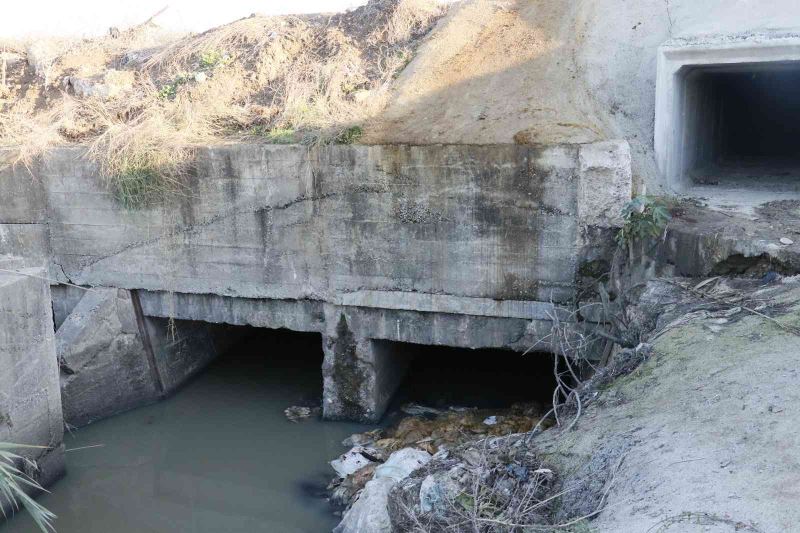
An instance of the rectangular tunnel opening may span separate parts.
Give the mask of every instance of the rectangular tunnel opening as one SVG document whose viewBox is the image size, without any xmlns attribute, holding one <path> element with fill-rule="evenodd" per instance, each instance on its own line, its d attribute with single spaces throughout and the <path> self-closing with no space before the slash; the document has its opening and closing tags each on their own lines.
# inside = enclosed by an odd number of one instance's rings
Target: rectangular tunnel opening
<svg viewBox="0 0 800 533">
<path fill-rule="evenodd" d="M 236 326 L 238 339 L 222 352 L 219 358 L 211 364 L 208 370 L 221 382 L 225 382 L 239 390 L 243 388 L 255 390 L 257 395 L 271 395 L 284 398 L 285 408 L 302 407 L 317 410 L 322 400 L 322 364 L 323 360 L 322 337 L 319 333 L 297 332 L 284 329 L 270 329 L 245 326 Z"/>
<path fill-rule="evenodd" d="M 800 62 L 767 62 L 687 67 L 682 74 L 681 107 L 679 111 L 682 124 L 681 148 L 682 166 L 686 175 L 697 185 L 716 185 L 739 188 L 797 190 L 800 186 L 800 100 Z"/>
<path fill-rule="evenodd" d="M 415 345 L 403 345 L 403 350 L 410 360 L 406 374 L 393 400 L 389 411 L 402 411 L 402 407 L 410 403 L 441 409 L 456 407 L 487 409 L 502 409 L 521 404 L 535 406 L 536 410 L 546 411 L 550 406 L 556 385 L 553 369 L 553 355 L 548 353 L 533 352 L 526 354 L 500 349 L 476 349 Z"/>
</svg>

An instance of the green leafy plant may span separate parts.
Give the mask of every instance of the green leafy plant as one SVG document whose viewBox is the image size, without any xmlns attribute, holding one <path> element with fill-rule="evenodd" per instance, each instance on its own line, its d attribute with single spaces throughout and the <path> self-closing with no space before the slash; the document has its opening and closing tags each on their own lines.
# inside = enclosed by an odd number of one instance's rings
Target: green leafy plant
<svg viewBox="0 0 800 533">
<path fill-rule="evenodd" d="M 157 94 L 158 98 L 162 99 L 171 100 L 175 98 L 177 94 L 177 91 L 180 86 L 185 84 L 189 81 L 189 77 L 186 75 L 180 75 L 175 78 L 173 82 L 163 85 L 159 90 Z"/>
<path fill-rule="evenodd" d="M 267 141 L 273 144 L 291 144 L 296 142 L 296 131 L 292 128 L 269 128 L 262 126 L 256 126 L 251 129 L 251 134 L 266 138 Z"/>
<path fill-rule="evenodd" d="M 663 199 L 650 196 L 638 196 L 626 204 L 622 211 L 622 216 L 624 224 L 617 234 L 616 239 L 620 245 L 625 245 L 634 240 L 641 239 L 656 238 L 662 235 L 672 217 L 668 205 Z"/>
<path fill-rule="evenodd" d="M 200 54 L 199 65 L 200 69 L 205 70 L 210 70 L 215 68 L 218 66 L 223 65 L 231 61 L 231 59 L 229 55 L 216 50 L 208 50 Z"/>
<path fill-rule="evenodd" d="M 355 125 L 344 130 L 340 133 L 333 139 L 336 144 L 355 144 L 363 135 L 363 129 L 359 126 Z"/>
<path fill-rule="evenodd" d="M 7 504 L 12 508 L 17 510 L 23 507 L 28 511 L 38 528 L 44 533 L 49 533 L 55 531 L 52 523 L 56 516 L 26 493 L 25 489 L 37 491 L 44 490 L 39 484 L 24 473 L 17 465 L 24 464 L 35 470 L 37 466 L 34 461 L 16 454 L 12 450 L 23 448 L 42 448 L 31 446 L 23 446 L 0 442 L 0 510 L 3 504 Z"/>
</svg>

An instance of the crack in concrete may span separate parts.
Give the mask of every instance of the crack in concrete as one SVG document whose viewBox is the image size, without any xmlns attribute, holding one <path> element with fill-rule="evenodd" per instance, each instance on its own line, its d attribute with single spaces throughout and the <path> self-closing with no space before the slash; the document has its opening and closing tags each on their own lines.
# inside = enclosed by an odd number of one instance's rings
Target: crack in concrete
<svg viewBox="0 0 800 533">
<path fill-rule="evenodd" d="M 664 0 L 667 16 L 669 24 L 669 33 L 671 39 L 673 36 L 674 20 L 672 16 L 671 9 L 670 0 Z"/>
<path fill-rule="evenodd" d="M 81 272 L 90 267 L 104 260 L 122 253 L 158 243 L 168 238 L 172 238 L 181 235 L 191 235 L 218 222 L 247 213 L 252 214 L 264 211 L 282 211 L 305 202 L 323 200 L 344 194 L 341 192 L 333 192 L 314 196 L 302 195 L 285 203 L 276 205 L 246 206 L 247 207 L 237 206 L 227 211 L 213 216 L 189 226 L 181 227 L 169 232 L 147 240 L 130 243 L 115 251 L 93 259 L 81 267 Z"/>
</svg>

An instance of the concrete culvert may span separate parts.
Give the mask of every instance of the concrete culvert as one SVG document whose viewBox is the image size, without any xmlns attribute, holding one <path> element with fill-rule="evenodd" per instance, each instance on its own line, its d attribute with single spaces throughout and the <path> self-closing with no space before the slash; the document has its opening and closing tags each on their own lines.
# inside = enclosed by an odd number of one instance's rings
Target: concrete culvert
<svg viewBox="0 0 800 533">
<path fill-rule="evenodd" d="M 729 186 L 772 187 L 793 187 L 800 181 L 800 160 L 796 140 L 800 134 L 800 102 L 796 96 L 800 90 L 800 62 L 777 62 L 773 63 L 755 63 L 689 68 L 684 72 L 681 117 L 685 121 L 683 136 L 683 154 L 684 168 L 695 183 Z"/>
<path fill-rule="evenodd" d="M 504 408 L 516 403 L 535 403 L 548 409 L 556 385 L 553 373 L 553 358 L 551 354 L 540 352 L 522 353 L 499 349 L 471 349 L 392 343 L 404 347 L 404 351 L 410 361 L 406 375 L 393 402 L 396 408 L 409 401 L 437 408 L 446 408 L 452 406 L 488 408 Z"/>
</svg>

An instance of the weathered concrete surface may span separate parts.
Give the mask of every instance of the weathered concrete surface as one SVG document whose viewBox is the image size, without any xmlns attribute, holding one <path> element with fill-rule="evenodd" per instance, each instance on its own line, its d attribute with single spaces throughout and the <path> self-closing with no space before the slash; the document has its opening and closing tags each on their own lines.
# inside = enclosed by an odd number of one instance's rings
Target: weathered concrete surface
<svg viewBox="0 0 800 533">
<path fill-rule="evenodd" d="M 173 393 L 241 338 L 242 332 L 225 324 L 221 325 L 190 321 L 182 321 L 145 317 L 144 321 L 149 343 L 152 349 L 160 387 L 165 395 Z"/>
<path fill-rule="evenodd" d="M 61 374 L 61 385 L 64 419 L 71 426 L 80 427 L 96 421 L 157 400 L 161 395 L 143 343 L 129 292 L 123 289 L 95 288 L 87 291 L 56 333 L 56 345 Z"/>
<path fill-rule="evenodd" d="M 146 317 L 137 310 L 137 295 L 123 289 L 93 288 L 87 291 L 56 333 L 56 346 L 61 372 L 61 388 L 65 421 L 72 426 L 80 427 L 122 412 L 157 401 L 176 390 L 242 336 L 239 332 L 225 325 L 200 323 L 182 320 L 172 321 Z"/>
<path fill-rule="evenodd" d="M 582 261 L 603 253 L 602 246 L 584 237 L 586 224 L 608 225 L 631 194 L 627 144 L 618 142 L 595 146 L 565 145 L 542 148 L 514 146 L 475 146 L 379 147 L 337 146 L 314 149 L 290 146 L 234 145 L 200 150 L 190 191 L 176 205 L 133 212 L 121 209 L 77 148 L 56 150 L 37 171 L 45 191 L 54 261 L 72 283 L 260 298 L 322 299 L 334 303 L 360 292 L 445 294 L 462 297 L 518 301 L 561 301 L 573 295 L 575 275 Z M 598 206 L 598 181 L 604 177 L 609 193 Z M 594 196 L 578 193 L 593 188 Z"/>
<path fill-rule="evenodd" d="M 748 274 L 765 274 L 768 269 L 789 275 L 800 271 L 800 199 L 769 202 L 755 208 L 751 214 L 705 209 L 692 202 L 685 202 L 678 207 L 677 214 L 670 223 L 666 237 L 651 254 L 654 259 L 655 272 L 662 275 L 695 276 L 706 276 L 712 274 L 745 274 L 749 264 L 755 264 L 761 257 L 767 266 L 772 265 L 762 272 L 752 271 Z M 736 271 L 737 265 L 728 263 L 739 258 L 742 271 Z M 788 238 L 794 243 L 789 245 L 780 243 L 782 238 Z"/>
<path fill-rule="evenodd" d="M 6 190 L 39 214 L 28 225 L 51 239 L 36 249 L 49 253 L 51 278 L 85 286 L 122 288 L 141 292 L 140 344 L 150 350 L 164 393 L 170 392 L 219 352 L 205 335 L 217 336 L 205 326 L 181 326 L 196 332 L 174 338 L 165 334 L 164 318 L 320 332 L 324 336 L 325 415 L 330 418 L 379 419 L 402 375 L 405 363 L 392 342 L 526 350 L 545 332 L 555 303 L 571 300 L 584 280 L 583 265 L 607 263 L 618 213 L 631 194 L 630 152 L 626 142 L 538 147 L 511 145 L 481 146 L 299 146 L 232 145 L 199 149 L 187 190 L 159 205 L 135 211 L 122 209 L 80 147 L 55 150 L 34 169 L 38 180 L 21 189 L 11 176 L 0 182 L 0 199 Z M 142 382 L 141 350 L 136 342 L 112 354 L 121 361 L 139 361 L 120 394 L 132 394 L 130 406 L 153 394 Z M 81 379 L 97 380 L 100 392 L 113 385 L 104 365 L 121 365 L 85 354 L 74 358 L 100 364 Z M 97 328 L 108 347 L 130 331 L 115 325 L 111 329 Z M 59 321 L 72 302 L 66 293 L 55 308 Z M 76 388 L 97 399 L 114 398 L 82 385 Z M 10 221 L 16 222 L 22 210 L 14 208 Z"/>
<path fill-rule="evenodd" d="M 47 225 L 47 212 L 45 192 L 41 182 L 37 180 L 22 166 L 8 166 L 0 163 L 0 255 L 10 255 L 24 257 L 33 264 L 46 264 L 50 257 L 50 243 Z M 0 162 L 3 162 L 4 151 L 0 150 Z"/>
<path fill-rule="evenodd" d="M 0 269 L 18 269 L 19 274 L 0 273 L 0 441 L 47 447 L 43 450 L 18 450 L 22 454 L 37 462 L 40 470 L 28 472 L 43 485 L 49 485 L 64 474 L 63 422 L 58 381 L 58 367 L 55 352 L 49 286 L 41 277 L 47 273 L 42 267 L 29 268 L 24 265 L 30 261 L 0 259 Z"/>
<path fill-rule="evenodd" d="M 349 326 L 345 314 L 340 314 L 331 334 L 323 336 L 324 363 L 322 368 L 323 382 L 323 416 L 328 419 L 361 420 L 368 422 L 376 422 L 381 418 L 392 396 L 401 383 L 410 360 L 404 356 L 400 347 L 396 344 L 355 337 Z"/>
</svg>

